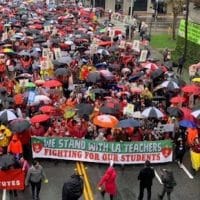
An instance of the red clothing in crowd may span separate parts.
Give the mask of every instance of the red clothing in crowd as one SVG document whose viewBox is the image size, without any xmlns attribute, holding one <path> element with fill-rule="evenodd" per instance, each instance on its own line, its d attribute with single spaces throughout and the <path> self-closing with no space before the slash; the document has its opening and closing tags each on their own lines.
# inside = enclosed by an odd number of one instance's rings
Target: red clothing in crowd
<svg viewBox="0 0 200 200">
<path fill-rule="evenodd" d="M 43 126 L 39 126 L 39 127 L 32 126 L 30 130 L 31 130 L 31 136 L 44 136 L 45 132 L 45 130 Z"/>
<path fill-rule="evenodd" d="M 22 154 L 23 150 L 22 148 L 22 144 L 20 140 L 18 139 L 17 135 L 13 135 L 12 139 L 9 144 L 7 150 L 8 153 L 17 154 L 15 155 Z"/>
<path fill-rule="evenodd" d="M 71 120 L 70 122 L 68 122 L 67 126 L 70 136 L 78 138 L 86 137 L 85 136 L 87 133 L 87 124 L 83 123 L 80 124 L 82 125 L 78 125 L 76 122 L 76 124 L 72 124 Z"/>
<path fill-rule="evenodd" d="M 115 169 L 113 167 L 109 167 L 101 179 L 98 185 L 100 188 L 103 184 L 105 187 L 105 192 L 107 192 L 107 193 L 112 195 L 116 195 L 117 190 L 116 181 L 117 174 Z"/>
</svg>

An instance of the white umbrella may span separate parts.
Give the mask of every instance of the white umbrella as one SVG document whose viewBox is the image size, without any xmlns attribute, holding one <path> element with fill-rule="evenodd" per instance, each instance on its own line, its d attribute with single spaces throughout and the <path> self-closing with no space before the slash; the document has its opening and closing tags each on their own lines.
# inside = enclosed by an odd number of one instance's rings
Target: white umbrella
<svg viewBox="0 0 200 200">
<path fill-rule="evenodd" d="M 165 81 L 160 85 L 164 88 L 173 89 L 171 90 L 175 89 L 179 89 L 179 88 L 178 84 L 174 81 L 166 80 L 168 81 Z"/>
<path fill-rule="evenodd" d="M 155 107 L 149 107 L 145 109 L 142 113 L 142 115 L 146 118 L 157 118 L 158 119 L 163 117 L 164 115 L 160 110 Z"/>
<path fill-rule="evenodd" d="M 48 97 L 44 95 L 36 95 L 34 99 L 34 103 L 40 103 L 42 101 L 45 103 L 50 103 L 51 101 L 52 100 Z"/>
<path fill-rule="evenodd" d="M 138 119 L 143 119 L 144 118 L 141 113 L 140 111 L 135 111 L 137 112 L 133 112 L 132 117 Z"/>
<path fill-rule="evenodd" d="M 194 111 L 190 114 L 193 116 L 198 119 L 200 119 L 200 109 Z"/>
<path fill-rule="evenodd" d="M 103 49 L 99 49 L 98 48 L 97 53 L 104 55 L 110 55 L 110 54 L 107 50 Z"/>
<path fill-rule="evenodd" d="M 0 114 L 0 121 L 2 122 L 6 122 L 11 121 L 18 118 L 17 117 L 11 110 L 6 110 L 8 109 L 1 111 Z"/>
</svg>

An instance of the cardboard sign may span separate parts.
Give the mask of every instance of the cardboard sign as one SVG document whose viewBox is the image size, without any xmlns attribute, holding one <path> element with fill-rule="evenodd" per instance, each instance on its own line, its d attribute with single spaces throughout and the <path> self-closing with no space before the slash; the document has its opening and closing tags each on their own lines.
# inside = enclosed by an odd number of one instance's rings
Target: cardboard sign
<svg viewBox="0 0 200 200">
<path fill-rule="evenodd" d="M 42 57 L 47 57 L 49 53 L 49 49 L 47 48 L 43 48 L 42 55 Z"/>
<path fill-rule="evenodd" d="M 23 190 L 24 188 L 24 182 L 25 176 L 24 172 L 20 169 L 14 169 L 10 170 L 0 170 L 0 189 L 3 190 L 3 189 L 10 190 Z"/>
<path fill-rule="evenodd" d="M 44 28 L 45 33 L 46 32 L 50 32 L 51 30 L 51 29 L 50 25 L 45 25 Z"/>
<path fill-rule="evenodd" d="M 119 48 L 125 49 L 126 41 L 122 40 L 120 42 Z"/>
<path fill-rule="evenodd" d="M 132 116 L 134 111 L 134 105 L 129 103 L 128 104 L 125 108 L 124 107 L 123 114 L 128 116 Z"/>
<path fill-rule="evenodd" d="M 54 48 L 54 53 L 56 61 L 57 60 L 62 57 L 61 53 L 61 49 L 59 48 Z"/>
<path fill-rule="evenodd" d="M 138 40 L 134 40 L 132 45 L 132 49 L 137 52 L 141 51 L 140 50 L 140 41 Z"/>
<path fill-rule="evenodd" d="M 145 62 L 147 58 L 148 51 L 146 50 L 142 50 L 140 55 L 139 62 Z"/>
<path fill-rule="evenodd" d="M 5 31 L 2 35 L 1 41 L 4 41 L 8 39 L 8 33 L 6 32 Z"/>
</svg>

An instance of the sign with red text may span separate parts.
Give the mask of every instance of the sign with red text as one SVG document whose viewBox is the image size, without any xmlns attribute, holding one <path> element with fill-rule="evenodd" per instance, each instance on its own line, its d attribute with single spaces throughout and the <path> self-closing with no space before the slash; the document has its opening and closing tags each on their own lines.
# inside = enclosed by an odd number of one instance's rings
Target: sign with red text
<svg viewBox="0 0 200 200">
<path fill-rule="evenodd" d="M 32 137 L 32 149 L 34 158 L 47 158 L 58 159 L 79 161 L 90 162 L 103 163 L 107 163 L 112 160 L 117 164 L 136 164 L 143 163 L 147 160 L 149 160 L 153 163 L 160 163 L 171 162 L 173 153 L 172 148 L 172 141 L 170 140 L 151 141 L 133 142 L 112 142 L 98 141 L 82 139 L 65 138 L 45 137 Z"/>
<path fill-rule="evenodd" d="M 24 181 L 25 177 L 24 172 L 20 169 L 14 169 L 10 170 L 0 170 L 0 189 L 2 190 L 4 189 L 9 190 L 23 190 L 24 188 Z"/>
</svg>

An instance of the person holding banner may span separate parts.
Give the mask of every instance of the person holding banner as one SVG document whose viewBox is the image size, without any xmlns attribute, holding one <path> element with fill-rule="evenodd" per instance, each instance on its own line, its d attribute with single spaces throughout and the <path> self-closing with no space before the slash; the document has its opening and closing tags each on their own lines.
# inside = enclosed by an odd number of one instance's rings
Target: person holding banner
<svg viewBox="0 0 200 200">
<path fill-rule="evenodd" d="M 32 194 L 32 199 L 35 200 L 39 200 L 39 194 L 41 189 L 42 179 L 44 179 L 44 183 L 48 183 L 48 180 L 42 166 L 41 166 L 37 160 L 34 160 L 31 167 L 28 170 L 28 172 L 25 180 L 25 184 L 27 187 L 30 182 L 31 186 Z"/>
<path fill-rule="evenodd" d="M 114 164 L 112 160 L 110 161 L 110 165 L 101 179 L 98 185 L 98 188 L 101 192 L 102 197 L 104 198 L 106 192 L 107 193 L 110 195 L 110 200 L 113 200 L 114 196 L 116 195 L 117 189 L 116 183 L 117 173 L 114 167 L 113 168 L 113 164 Z"/>
</svg>

